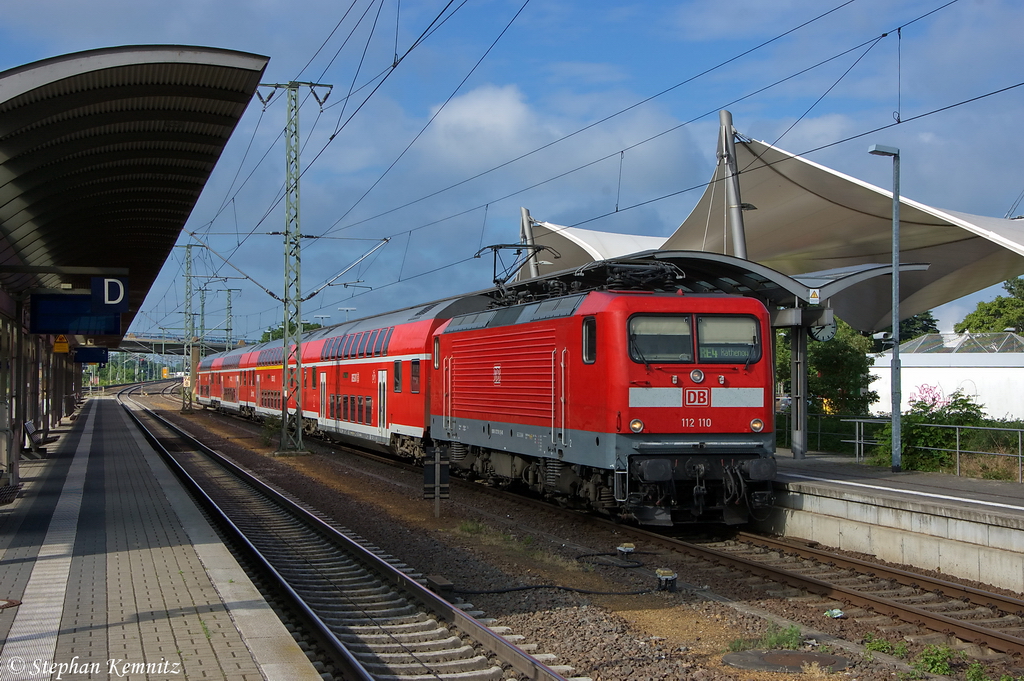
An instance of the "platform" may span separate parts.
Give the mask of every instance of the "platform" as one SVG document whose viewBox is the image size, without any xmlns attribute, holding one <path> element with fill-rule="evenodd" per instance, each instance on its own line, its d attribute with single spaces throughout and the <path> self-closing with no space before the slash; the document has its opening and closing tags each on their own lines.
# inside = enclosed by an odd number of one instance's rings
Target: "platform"
<svg viewBox="0 0 1024 681">
<path fill-rule="evenodd" d="M 845 550 L 872 555 L 892 563 L 905 564 L 1024 593 L 1024 486 L 1017 482 L 996 481 L 914 471 L 892 472 L 890 467 L 878 467 L 856 462 L 853 456 L 812 452 L 802 459 L 793 459 L 791 451 L 782 449 L 776 454 L 779 465 L 776 506 L 771 516 L 755 525 L 760 529 L 790 537 L 798 537 Z"/>
<path fill-rule="evenodd" d="M 86 678 L 277 680 L 321 678 L 162 460 L 133 426 L 121 407 L 112 399 L 94 398 L 86 402 L 79 417 L 41 459 L 21 461 L 23 488 L 17 500 L 0 509 L 0 598 L 21 601 L 20 605 L 0 609 L 0 679 Z"/>
</svg>

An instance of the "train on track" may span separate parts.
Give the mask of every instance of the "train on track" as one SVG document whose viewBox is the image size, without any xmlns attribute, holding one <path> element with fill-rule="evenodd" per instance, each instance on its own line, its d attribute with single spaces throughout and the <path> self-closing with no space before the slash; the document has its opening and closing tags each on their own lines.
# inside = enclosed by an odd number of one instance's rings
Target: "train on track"
<svg viewBox="0 0 1024 681">
<path fill-rule="evenodd" d="M 639 276 L 635 264 L 626 269 L 611 267 L 605 285 L 577 292 L 558 285 L 544 295 L 519 290 L 476 293 L 309 331 L 301 339 L 301 396 L 303 433 L 381 450 L 422 463 L 437 446 L 447 455 L 452 472 L 498 485 L 523 486 L 565 505 L 593 510 L 652 526 L 746 522 L 751 512 L 770 507 L 776 469 L 775 452 L 772 338 L 768 312 L 760 301 L 745 296 L 689 293 L 673 283 L 676 275 Z M 296 400 L 282 391 L 284 348 L 281 340 L 237 348 L 202 359 L 197 372 L 196 399 L 205 406 L 254 418 L 281 417 L 285 401 L 293 414 Z"/>
</svg>

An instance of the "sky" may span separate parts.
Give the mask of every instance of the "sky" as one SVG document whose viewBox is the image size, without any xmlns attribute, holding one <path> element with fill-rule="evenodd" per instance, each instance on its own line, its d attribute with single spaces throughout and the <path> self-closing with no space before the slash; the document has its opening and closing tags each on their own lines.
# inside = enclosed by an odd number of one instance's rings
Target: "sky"
<svg viewBox="0 0 1024 681">
<path fill-rule="evenodd" d="M 131 44 L 186 44 L 241 50 L 270 57 L 264 83 L 298 81 L 324 84 L 315 90 L 323 105 L 304 88 L 300 113 L 302 286 L 306 295 L 323 288 L 301 306 L 304 320 L 331 324 L 489 287 L 493 276 L 491 254 L 473 258 L 485 246 L 518 241 L 521 206 L 539 220 L 603 231 L 668 237 L 687 216 L 714 170 L 719 109 L 731 110 L 737 131 L 886 189 L 892 185 L 892 162 L 866 153 L 872 143 L 901 148 L 901 195 L 935 207 L 994 217 L 1024 214 L 1024 136 L 1019 134 L 1024 84 L 1024 13 L 1018 0 L 647 0 L 640 2 L 592 0 L 184 0 L 171 4 L 154 0 L 0 0 L 0 70 L 80 50 Z M 228 289 L 232 290 L 232 336 L 252 340 L 281 321 L 281 305 L 263 290 L 283 291 L 284 96 L 280 93 L 264 105 L 255 97 L 224 151 L 178 243 L 194 243 L 196 287 L 206 286 L 205 325 L 211 336 L 223 335 Z M 131 329 L 137 333 L 181 333 L 184 297 L 184 249 L 174 249 Z M 940 330 L 948 331 L 981 301 L 1004 293 L 998 285 L 935 309 Z"/>
</svg>

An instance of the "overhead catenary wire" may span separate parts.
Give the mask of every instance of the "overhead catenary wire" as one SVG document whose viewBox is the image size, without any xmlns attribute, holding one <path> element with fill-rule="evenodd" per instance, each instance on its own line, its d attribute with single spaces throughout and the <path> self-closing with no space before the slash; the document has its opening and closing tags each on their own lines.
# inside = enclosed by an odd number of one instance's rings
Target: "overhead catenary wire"
<svg viewBox="0 0 1024 681">
<path fill-rule="evenodd" d="M 634 208 L 640 206 L 647 205 L 655 201 L 661 200 L 664 198 L 677 195 L 682 192 L 672 192 L 674 193 L 664 195 L 653 199 L 632 204 L 633 205 L 626 206 L 616 205 L 619 212 L 620 212 Z M 825 148 L 834 144 L 842 143 L 843 141 L 847 141 L 850 139 L 855 139 L 856 137 L 871 134 L 879 130 L 883 130 L 891 126 L 883 126 L 867 132 L 857 136 L 838 141 L 834 143 L 815 148 L 815 149 L 805 153 L 809 153 Z M 466 211 L 461 211 L 449 217 L 455 217 L 459 215 L 463 215 L 466 213 L 481 207 L 489 206 L 489 204 L 497 200 L 502 200 L 500 199 L 491 199 L 485 203 L 474 207 Z M 596 216 L 583 221 L 574 223 L 576 225 L 586 224 L 587 222 L 591 222 L 599 219 L 608 215 L 608 214 Z M 419 227 L 413 229 L 421 229 L 431 225 L 437 224 L 443 221 L 443 219 L 439 220 L 434 220 L 427 224 Z M 938 10 L 953 4 L 958 0 L 952 0 L 952 2 L 949 2 L 934 10 L 929 13 L 933 13 Z M 562 173 L 550 178 L 549 182 L 565 175 L 566 174 Z M 620 159 L 622 158 L 623 150 L 619 150 L 608 156 L 612 156 L 616 154 L 620 155 Z M 916 117 L 909 118 L 902 121 L 896 121 L 899 122 L 905 122 L 916 119 L 922 116 L 914 116 Z M 694 187 L 682 191 L 691 191 L 705 185 L 698 185 Z M 521 192 L 518 191 L 511 194 L 506 194 L 504 198 L 507 198 Z M 1022 192 L 1021 197 L 1014 205 L 1016 206 L 1024 197 L 1024 192 Z M 529 188 L 538 187 L 540 183 L 531 184 Z M 897 35 L 900 36 L 900 29 L 897 29 Z M 585 166 L 580 166 L 580 168 L 586 167 L 593 164 L 592 163 Z M 900 103 L 899 103 L 897 107 L 902 108 Z M 347 228 L 353 225 L 349 225 L 344 228 L 348 229 Z M 877 42 L 877 37 L 873 41 Z M 965 100 L 968 102 L 974 100 Z M 921 114 L 924 115 L 930 115 L 928 114 Z M 845 5 L 850 3 L 844 3 Z M 844 5 L 840 5 L 841 8 Z M 913 23 L 912 21 L 907 23 Z M 524 192 L 525 190 L 519 190 Z M 616 201 L 617 204 L 620 202 Z M 915 19 L 916 21 L 920 19 Z"/>
</svg>

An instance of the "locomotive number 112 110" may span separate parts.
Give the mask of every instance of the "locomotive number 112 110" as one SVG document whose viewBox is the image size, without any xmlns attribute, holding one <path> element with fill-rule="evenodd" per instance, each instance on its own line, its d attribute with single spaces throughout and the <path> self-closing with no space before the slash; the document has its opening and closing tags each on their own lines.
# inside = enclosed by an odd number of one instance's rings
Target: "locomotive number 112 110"
<svg viewBox="0 0 1024 681">
<path fill-rule="evenodd" d="M 712 428 L 712 418 L 682 418 L 682 428 Z"/>
</svg>

